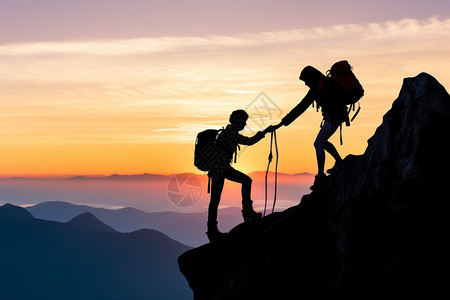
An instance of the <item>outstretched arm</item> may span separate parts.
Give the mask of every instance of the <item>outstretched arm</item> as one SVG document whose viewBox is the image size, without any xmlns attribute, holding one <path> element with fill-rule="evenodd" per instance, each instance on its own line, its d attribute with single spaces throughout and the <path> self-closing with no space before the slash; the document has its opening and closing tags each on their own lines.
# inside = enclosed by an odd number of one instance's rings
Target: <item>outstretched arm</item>
<svg viewBox="0 0 450 300">
<path fill-rule="evenodd" d="M 265 137 L 266 132 L 264 132 L 258 131 L 255 135 L 251 137 L 247 137 L 240 134 L 238 134 L 238 138 L 237 140 L 238 144 L 246 145 L 250 146 L 255 144 Z"/>
<path fill-rule="evenodd" d="M 304 113 L 309 106 L 313 103 L 314 99 L 314 95 L 312 91 L 310 90 L 307 94 L 300 102 L 297 106 L 296 106 L 284 117 L 279 125 L 281 126 L 280 124 L 287 126 L 289 125 L 302 114 Z"/>
</svg>

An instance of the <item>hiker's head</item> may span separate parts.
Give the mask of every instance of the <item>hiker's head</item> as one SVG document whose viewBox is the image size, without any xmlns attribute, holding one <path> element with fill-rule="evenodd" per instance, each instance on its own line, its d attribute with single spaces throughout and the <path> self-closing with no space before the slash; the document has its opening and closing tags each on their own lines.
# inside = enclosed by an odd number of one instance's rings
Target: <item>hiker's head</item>
<svg viewBox="0 0 450 300">
<path fill-rule="evenodd" d="M 317 88 L 319 83 L 325 76 L 325 75 L 315 68 L 311 66 L 307 66 L 301 71 L 299 79 L 305 82 L 305 86 L 306 85 L 311 88 L 315 89 Z"/>
<path fill-rule="evenodd" d="M 244 110 L 240 109 L 232 112 L 229 119 L 230 124 L 237 126 L 238 130 L 243 130 L 246 125 L 246 123 L 249 117 L 247 113 Z"/>
</svg>

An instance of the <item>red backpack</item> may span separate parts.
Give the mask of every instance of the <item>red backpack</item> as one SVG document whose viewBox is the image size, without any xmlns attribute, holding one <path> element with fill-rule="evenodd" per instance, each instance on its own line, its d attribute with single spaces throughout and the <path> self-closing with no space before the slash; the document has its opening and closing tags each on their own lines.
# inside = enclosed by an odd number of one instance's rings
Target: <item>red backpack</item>
<svg viewBox="0 0 450 300">
<path fill-rule="evenodd" d="M 349 96 L 347 102 L 344 104 L 349 105 L 354 104 L 360 100 L 364 94 L 364 90 L 361 84 L 352 71 L 351 65 L 345 60 L 334 63 L 331 68 L 331 69 L 327 71 L 327 76 L 336 80 L 336 82 L 348 92 Z"/>
<path fill-rule="evenodd" d="M 331 69 L 326 72 L 327 77 L 332 79 L 336 81 L 336 83 L 346 91 L 346 95 L 343 97 L 339 97 L 344 105 L 350 105 L 347 112 L 349 116 L 352 110 L 355 111 L 355 106 L 358 102 L 358 108 L 355 113 L 351 119 L 349 117 L 345 120 L 346 126 L 350 126 L 350 122 L 352 122 L 359 113 L 361 108 L 359 102 L 359 100 L 364 96 L 364 90 L 358 79 L 357 79 L 352 70 L 352 66 L 346 60 L 342 60 L 337 62 L 332 65 Z M 340 126 L 340 141 L 341 145 L 343 144 L 342 131 L 342 123 Z"/>
<path fill-rule="evenodd" d="M 355 104 L 358 103 L 358 108 L 355 114 L 351 119 L 352 122 L 360 110 L 360 106 L 358 101 L 362 98 L 364 94 L 364 90 L 361 84 L 352 71 L 352 66 L 345 60 L 339 61 L 332 65 L 331 69 L 326 72 L 327 76 L 334 79 L 337 83 L 347 91 L 349 97 L 345 97 L 345 105 L 350 105 L 349 114 L 351 110 L 355 111 Z"/>
</svg>

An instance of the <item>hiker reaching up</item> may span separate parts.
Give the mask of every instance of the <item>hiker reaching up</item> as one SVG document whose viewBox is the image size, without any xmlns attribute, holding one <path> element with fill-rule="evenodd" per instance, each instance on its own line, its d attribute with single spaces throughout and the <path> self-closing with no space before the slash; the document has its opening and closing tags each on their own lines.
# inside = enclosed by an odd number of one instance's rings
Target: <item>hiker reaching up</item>
<svg viewBox="0 0 450 300">
<path fill-rule="evenodd" d="M 265 135 L 273 126 L 270 126 L 262 132 L 260 131 L 251 137 L 247 137 L 240 134 L 239 131 L 243 130 L 249 117 L 247 113 L 243 110 L 237 110 L 232 112 L 229 119 L 229 123 L 224 129 L 220 131 L 216 139 L 215 143 L 222 151 L 224 158 L 224 163 L 217 168 L 208 170 L 208 177 L 211 178 L 211 193 L 208 211 L 207 231 L 206 233 L 210 241 L 220 238 L 222 234 L 218 229 L 217 217 L 218 207 L 220 201 L 225 179 L 242 184 L 241 192 L 242 198 L 242 213 L 244 221 L 248 221 L 261 218 L 262 214 L 254 211 L 251 198 L 251 193 L 252 179 L 247 175 L 233 168 L 230 164 L 233 158 L 233 154 L 237 155 L 237 149 L 239 144 L 248 146 L 253 145 L 262 139 Z"/>
<path fill-rule="evenodd" d="M 341 161 L 342 159 L 334 145 L 328 140 L 345 121 L 348 126 L 350 122 L 347 109 L 347 105 L 356 103 L 362 96 L 364 91 L 359 83 L 352 73 L 351 68 L 347 61 L 337 62 L 332 68 L 331 72 L 336 65 L 339 69 L 341 78 L 350 78 L 350 84 L 356 86 L 347 88 L 344 85 L 339 83 L 339 77 L 327 77 L 314 67 L 310 66 L 305 67 L 301 72 L 299 79 L 303 81 L 310 89 L 306 95 L 282 120 L 278 125 L 274 126 L 275 130 L 282 125 L 288 126 L 302 114 L 306 111 L 306 109 L 316 101 L 318 108 L 320 107 L 322 111 L 323 119 L 321 127 L 314 143 L 317 158 L 318 170 L 314 183 L 311 187 L 312 190 L 316 189 L 326 175 L 324 171 L 325 161 L 325 150 L 335 159 L 336 163 Z M 331 173 L 334 167 L 326 172 Z M 357 89 L 354 95 L 352 89 Z"/>
</svg>

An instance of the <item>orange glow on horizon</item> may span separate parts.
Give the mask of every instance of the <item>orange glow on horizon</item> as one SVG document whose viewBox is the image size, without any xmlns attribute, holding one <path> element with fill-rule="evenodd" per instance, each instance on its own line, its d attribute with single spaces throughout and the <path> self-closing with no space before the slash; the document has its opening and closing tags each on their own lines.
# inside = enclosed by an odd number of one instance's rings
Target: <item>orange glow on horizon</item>
<svg viewBox="0 0 450 300">
<path fill-rule="evenodd" d="M 247 136 L 269 124 L 275 124 L 299 102 L 308 90 L 297 78 L 302 67 L 312 65 L 324 72 L 336 61 L 348 58 L 367 93 L 361 101 L 362 111 L 351 126 L 343 130 L 344 146 L 339 146 L 339 132 L 331 138 L 342 156 L 363 153 L 370 138 L 397 97 L 403 78 L 415 76 L 421 72 L 428 72 L 445 86 L 450 86 L 450 42 L 450 19 L 431 18 L 424 20 L 407 19 L 393 22 L 343 25 L 326 27 L 222 36 L 178 36 L 154 38 L 12 44 L 0 45 L 0 177 L 132 174 L 171 174 L 197 171 L 193 165 L 193 148 L 196 134 L 204 129 L 226 127 L 231 110 L 247 108 L 263 90 L 283 113 L 272 117 L 259 103 L 263 118 L 255 112 L 250 112 L 251 118 L 261 124 L 247 129 L 243 134 Z M 322 116 L 311 108 L 291 125 L 278 131 L 280 156 L 279 171 L 285 173 L 316 172 L 316 159 L 313 144 Z M 270 135 L 266 139 L 240 153 L 236 168 L 245 172 L 266 170 Z M 327 168 L 333 163 L 327 155 Z"/>
</svg>

